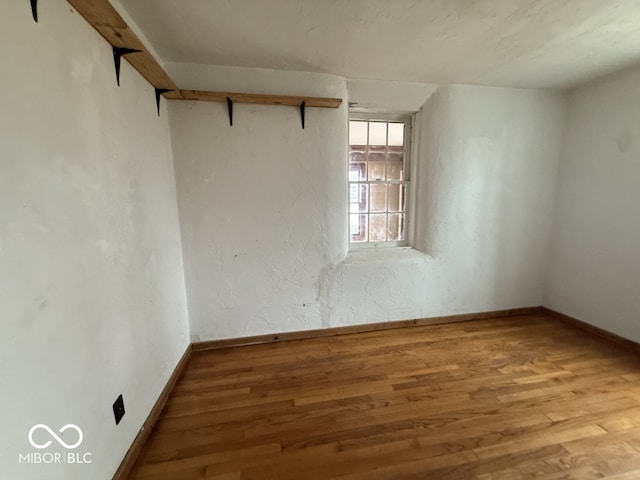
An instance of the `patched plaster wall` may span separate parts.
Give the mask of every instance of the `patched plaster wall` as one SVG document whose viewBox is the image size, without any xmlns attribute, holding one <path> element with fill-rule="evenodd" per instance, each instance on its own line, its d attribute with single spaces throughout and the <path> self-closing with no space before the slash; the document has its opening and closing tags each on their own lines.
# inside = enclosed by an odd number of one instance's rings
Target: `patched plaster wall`
<svg viewBox="0 0 640 480">
<path fill-rule="evenodd" d="M 417 159 L 414 173 L 415 208 L 413 249 L 350 253 L 344 262 L 334 268 L 328 292 L 332 326 L 426 317 L 539 305 L 541 301 L 553 205 L 554 183 L 562 136 L 566 100 L 564 94 L 544 91 L 463 86 L 442 87 L 429 99 L 418 116 Z"/>
<path fill-rule="evenodd" d="M 541 302 L 554 190 L 566 100 L 563 94 L 543 91 L 457 86 L 439 89 L 416 116 L 413 146 L 417 147 L 414 177 L 415 215 L 413 248 L 348 253 L 346 174 L 347 105 L 337 110 L 308 109 L 306 130 L 301 129 L 296 108 L 235 105 L 233 128 L 229 126 L 225 105 L 185 102 L 170 104 L 175 166 L 193 339 L 215 339 L 536 305 Z M 169 64 L 174 76 L 197 87 L 224 90 L 240 73 L 249 92 L 259 87 L 276 94 L 280 83 L 304 85 L 309 95 L 339 96 L 352 101 L 372 101 L 364 82 L 351 82 L 351 97 L 342 78 L 307 73 L 256 71 L 254 75 L 246 69 Z M 379 83 L 383 105 L 397 104 L 417 110 L 434 89 L 427 85 L 409 90 Z M 247 85 L 257 76 L 261 84 Z"/>
<path fill-rule="evenodd" d="M 230 128 L 225 105 L 200 102 L 174 102 L 170 106 L 178 197 L 183 238 L 192 330 L 201 339 L 247 336 L 263 333 L 320 328 L 323 308 L 319 273 L 329 265 L 339 262 L 347 252 L 347 220 L 344 214 L 347 194 L 346 149 L 346 101 L 340 109 L 307 109 L 305 130 L 301 128 L 298 108 L 238 104 L 234 106 L 234 125 Z M 304 82 L 308 95 L 347 98 L 344 78 L 289 73 L 289 81 Z M 274 82 L 280 82 L 282 72 L 276 72 Z M 260 74 L 263 86 L 266 77 Z"/>
<path fill-rule="evenodd" d="M 167 63 L 167 69 L 182 87 L 340 97 L 346 101 L 338 110 L 307 109 L 307 128 L 302 131 L 297 108 L 235 105 L 235 127 L 229 127 L 225 105 L 190 102 L 163 102 L 161 118 L 156 117 L 152 88 L 123 61 L 123 87 L 115 87 L 111 47 L 62 0 L 40 3 L 42 23 L 34 25 L 24 4 L 9 2 L 3 10 L 2 49 L 7 68 L 0 80 L 5 95 L 0 123 L 0 300 L 5 323 L 0 341 L 1 384 L 0 416 L 5 434 L 0 440 L 1 471 L 9 478 L 26 478 L 17 454 L 30 451 L 26 434 L 34 423 L 47 423 L 54 429 L 73 422 L 84 430 L 83 452 L 92 452 L 92 464 L 51 469 L 30 464 L 28 474 L 64 479 L 109 478 L 116 469 L 188 343 L 187 292 L 193 340 L 205 340 L 536 305 L 542 303 L 546 261 L 550 257 L 544 304 L 629 338 L 639 340 L 636 249 L 640 236 L 633 214 L 638 203 L 637 121 L 639 70 L 628 71 L 576 90 L 571 96 L 566 138 L 557 191 L 555 181 L 565 120 L 566 96 L 558 92 L 350 79 L 321 74 Z M 347 101 L 357 102 L 364 110 L 415 111 L 412 248 L 349 252 L 347 241 Z M 110 405 L 120 392 L 124 394 L 128 413 L 119 427 L 114 426 Z M 553 231 L 550 226 L 555 195 L 558 199 Z M 176 184 L 182 230 L 182 245 L 176 203 Z"/>
</svg>

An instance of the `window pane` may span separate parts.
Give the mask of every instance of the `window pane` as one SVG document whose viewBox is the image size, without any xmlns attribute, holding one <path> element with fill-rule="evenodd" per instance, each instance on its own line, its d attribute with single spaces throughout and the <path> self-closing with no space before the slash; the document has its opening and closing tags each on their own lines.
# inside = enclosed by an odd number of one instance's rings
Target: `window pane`
<svg viewBox="0 0 640 480">
<path fill-rule="evenodd" d="M 404 146 L 404 123 L 388 123 L 388 146 Z"/>
<path fill-rule="evenodd" d="M 367 161 L 372 162 L 384 163 L 385 159 L 385 153 L 383 152 L 369 152 L 367 156 Z"/>
<path fill-rule="evenodd" d="M 367 126 L 368 122 L 364 121 L 349 121 L 349 144 L 352 145 L 364 146 L 367 145 Z"/>
<path fill-rule="evenodd" d="M 366 164 L 361 166 L 363 167 L 361 168 L 350 168 L 349 173 L 349 181 L 353 181 L 366 180 L 365 176 L 366 168 Z"/>
<path fill-rule="evenodd" d="M 349 193 L 350 213 L 366 212 L 368 211 L 369 189 L 369 185 L 365 184 L 350 184 L 349 189 L 350 189 Z"/>
<path fill-rule="evenodd" d="M 398 184 L 391 184 L 388 188 L 388 210 L 391 212 L 404 212 L 405 206 L 406 190 L 406 186 Z"/>
<path fill-rule="evenodd" d="M 384 242 L 387 238 L 387 213 L 375 213 L 370 215 L 369 216 L 369 242 Z"/>
<path fill-rule="evenodd" d="M 386 240 L 386 233 L 387 227 L 386 223 L 387 215 L 385 214 L 371 214 L 369 219 L 370 223 L 369 234 L 369 241 L 373 242 Z"/>
<path fill-rule="evenodd" d="M 370 203 L 370 212 L 385 212 L 387 205 L 387 184 L 371 184 L 370 187 L 371 196 Z"/>
<path fill-rule="evenodd" d="M 366 160 L 365 156 L 365 152 L 361 150 L 351 149 L 349 153 L 349 160 L 350 164 L 353 164 L 358 165 L 364 163 Z"/>
<path fill-rule="evenodd" d="M 387 155 L 387 180 L 403 180 L 404 166 L 402 153 L 395 153 L 389 152 Z"/>
<path fill-rule="evenodd" d="M 370 150 L 382 150 L 386 147 L 387 135 L 387 122 L 369 122 L 369 142 Z"/>
<path fill-rule="evenodd" d="M 357 215 L 352 214 L 350 217 L 350 234 L 352 242 L 364 242 L 368 241 L 367 234 L 368 230 L 367 215 Z"/>
<path fill-rule="evenodd" d="M 388 216 L 388 221 L 387 230 L 388 240 L 393 241 L 393 240 L 397 241 L 404 240 L 404 214 L 390 213 Z"/>
<path fill-rule="evenodd" d="M 368 179 L 373 181 L 385 179 L 385 156 L 384 152 L 370 152 L 368 155 L 368 165 L 369 177 Z"/>
<path fill-rule="evenodd" d="M 405 155 L 409 155 L 405 141 L 408 124 L 399 120 L 387 121 L 373 118 L 369 120 L 349 120 L 349 210 L 350 238 L 352 243 L 404 242 L 405 237 L 408 183 L 408 173 L 405 163 Z"/>
<path fill-rule="evenodd" d="M 351 151 L 349 155 L 349 180 L 351 181 L 366 180 L 366 175 L 367 167 L 364 152 L 358 151 Z"/>
</svg>

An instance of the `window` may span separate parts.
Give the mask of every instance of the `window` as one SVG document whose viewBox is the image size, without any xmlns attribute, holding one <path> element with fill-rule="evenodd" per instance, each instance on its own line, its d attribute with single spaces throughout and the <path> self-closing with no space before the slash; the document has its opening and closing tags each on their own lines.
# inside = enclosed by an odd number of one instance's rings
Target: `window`
<svg viewBox="0 0 640 480">
<path fill-rule="evenodd" d="M 349 125 L 349 197 L 350 241 L 352 247 L 363 246 L 407 246 L 406 231 L 409 180 L 408 172 L 410 125 L 410 117 L 372 116 L 361 116 L 351 115 Z"/>
</svg>

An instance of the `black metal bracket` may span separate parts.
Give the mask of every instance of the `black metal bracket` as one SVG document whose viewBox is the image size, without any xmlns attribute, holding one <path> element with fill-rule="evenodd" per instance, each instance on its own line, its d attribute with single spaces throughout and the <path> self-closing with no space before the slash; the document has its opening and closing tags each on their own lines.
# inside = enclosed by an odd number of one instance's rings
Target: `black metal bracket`
<svg viewBox="0 0 640 480">
<path fill-rule="evenodd" d="M 163 89 L 155 88 L 155 93 L 156 101 L 158 116 L 160 116 L 160 102 L 161 96 L 165 93 L 173 91 L 172 89 Z"/>
<path fill-rule="evenodd" d="M 305 127 L 305 113 L 306 101 L 303 101 L 300 105 L 300 110 L 302 129 L 306 128 Z"/>
<path fill-rule="evenodd" d="M 226 97 L 228 113 L 229 117 L 229 122 L 231 127 L 233 124 L 233 102 L 230 97 Z"/>
<path fill-rule="evenodd" d="M 38 21 L 37 0 L 30 0 L 32 13 L 33 18 L 35 22 L 39 22 Z"/>
<path fill-rule="evenodd" d="M 114 64 L 115 66 L 117 85 L 120 86 L 120 75 L 121 57 L 125 55 L 133 53 L 140 52 L 140 50 L 128 48 L 114 47 L 113 48 Z"/>
</svg>

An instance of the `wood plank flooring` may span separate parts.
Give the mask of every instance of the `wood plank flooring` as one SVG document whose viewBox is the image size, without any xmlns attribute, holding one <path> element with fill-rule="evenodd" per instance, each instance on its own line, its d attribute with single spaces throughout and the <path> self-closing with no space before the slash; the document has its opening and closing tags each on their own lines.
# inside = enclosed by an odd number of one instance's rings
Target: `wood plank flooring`
<svg viewBox="0 0 640 480">
<path fill-rule="evenodd" d="M 640 479 L 640 358 L 633 352 L 542 314 L 500 319 L 383 331 L 196 352 L 171 396 L 129 478 L 142 480 L 197 479 L 238 480 L 278 479 L 285 480 L 392 480 L 410 479 L 495 480 L 625 480 Z"/>
</svg>

